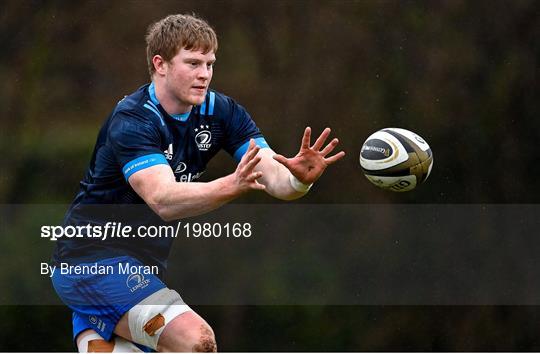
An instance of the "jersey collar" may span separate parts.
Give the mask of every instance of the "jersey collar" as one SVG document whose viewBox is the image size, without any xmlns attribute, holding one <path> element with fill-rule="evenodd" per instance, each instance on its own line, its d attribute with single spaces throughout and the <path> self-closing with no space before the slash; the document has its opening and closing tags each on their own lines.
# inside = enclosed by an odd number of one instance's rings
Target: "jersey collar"
<svg viewBox="0 0 540 354">
<path fill-rule="evenodd" d="M 148 92 L 152 103 L 158 107 L 160 106 L 160 104 L 155 94 L 155 86 L 153 82 L 152 81 L 148 88 Z M 170 117 L 178 121 L 182 122 L 186 122 L 191 112 L 185 112 L 187 113 L 177 114 L 168 114 Z"/>
</svg>

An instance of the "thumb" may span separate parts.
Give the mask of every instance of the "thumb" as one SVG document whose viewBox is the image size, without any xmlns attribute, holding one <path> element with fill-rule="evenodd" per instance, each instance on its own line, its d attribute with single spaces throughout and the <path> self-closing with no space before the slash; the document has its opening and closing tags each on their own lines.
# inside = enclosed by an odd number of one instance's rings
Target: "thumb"
<svg viewBox="0 0 540 354">
<path fill-rule="evenodd" d="M 287 158 L 282 155 L 278 154 L 277 154 L 273 156 L 273 159 L 280 163 L 286 167 L 288 168 L 289 167 L 289 163 Z"/>
</svg>

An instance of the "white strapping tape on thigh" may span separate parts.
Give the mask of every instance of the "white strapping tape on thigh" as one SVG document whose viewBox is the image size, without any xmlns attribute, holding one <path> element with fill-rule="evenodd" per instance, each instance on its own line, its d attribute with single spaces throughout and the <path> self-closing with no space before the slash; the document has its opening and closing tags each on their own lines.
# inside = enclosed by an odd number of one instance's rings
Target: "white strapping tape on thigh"
<svg viewBox="0 0 540 354">
<path fill-rule="evenodd" d="M 88 351 L 88 345 L 89 341 L 94 340 L 104 340 L 103 337 L 98 334 L 94 332 L 95 333 L 92 333 L 88 334 L 81 338 L 78 344 L 78 351 L 81 353 L 87 353 Z"/>
<path fill-rule="evenodd" d="M 100 335 L 96 333 L 92 333 L 87 335 L 82 338 L 79 344 L 78 349 L 80 353 L 88 353 L 90 348 L 89 347 L 89 343 L 95 340 L 103 342 L 99 344 L 102 350 L 110 350 L 112 345 L 112 352 L 128 353 L 135 352 L 144 352 L 131 342 L 123 338 L 114 335 L 108 343 Z M 98 349 L 95 344 L 91 351 Z"/>
<path fill-rule="evenodd" d="M 151 295 L 128 311 L 128 320 L 131 336 L 133 341 L 151 348 L 155 350 L 161 334 L 168 323 L 181 314 L 191 310 L 189 306 L 185 304 L 180 296 L 176 291 L 164 288 Z"/>
</svg>

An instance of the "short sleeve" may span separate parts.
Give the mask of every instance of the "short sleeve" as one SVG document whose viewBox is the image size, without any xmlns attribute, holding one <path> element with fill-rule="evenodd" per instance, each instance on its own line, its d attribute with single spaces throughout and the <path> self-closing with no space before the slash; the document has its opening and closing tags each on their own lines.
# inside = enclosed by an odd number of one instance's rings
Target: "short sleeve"
<svg viewBox="0 0 540 354">
<path fill-rule="evenodd" d="M 110 146 L 121 168 L 126 180 L 134 173 L 143 169 L 159 164 L 169 164 L 160 148 L 161 144 L 160 134 L 157 128 L 149 121 L 145 121 L 143 117 L 123 112 L 117 112 L 113 118 L 109 127 L 107 138 L 107 142 Z"/>
<path fill-rule="evenodd" d="M 229 116 L 226 120 L 227 126 L 227 134 L 226 143 L 224 149 L 238 161 L 240 160 L 247 149 L 249 142 L 249 140 L 253 138 L 260 147 L 269 147 L 261 132 L 246 110 L 240 105 L 230 99 L 225 100 L 228 107 Z"/>
</svg>

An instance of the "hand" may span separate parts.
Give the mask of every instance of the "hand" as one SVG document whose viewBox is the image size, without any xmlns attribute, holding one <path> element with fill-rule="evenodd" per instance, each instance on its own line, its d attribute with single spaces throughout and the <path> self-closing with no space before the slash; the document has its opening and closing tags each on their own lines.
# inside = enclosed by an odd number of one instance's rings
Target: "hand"
<svg viewBox="0 0 540 354">
<path fill-rule="evenodd" d="M 265 186 L 257 182 L 258 178 L 262 177 L 262 172 L 258 172 L 254 171 L 255 166 L 261 161 L 261 157 L 256 155 L 260 151 L 260 147 L 256 145 L 254 139 L 250 139 L 248 148 L 238 165 L 234 174 L 233 174 L 236 186 L 237 186 L 240 192 L 245 192 L 249 190 L 264 190 Z"/>
<path fill-rule="evenodd" d="M 299 181 L 305 184 L 310 184 L 316 181 L 322 174 L 327 167 L 340 159 L 345 155 L 344 150 L 330 157 L 326 157 L 337 145 L 339 141 L 336 137 L 321 150 L 323 145 L 331 132 L 331 128 L 326 128 L 317 139 L 314 144 L 310 147 L 311 128 L 307 127 L 304 133 L 300 150 L 296 156 L 292 158 L 287 158 L 278 154 L 272 158 L 284 165 Z"/>
</svg>

